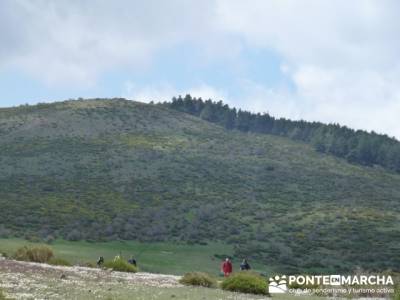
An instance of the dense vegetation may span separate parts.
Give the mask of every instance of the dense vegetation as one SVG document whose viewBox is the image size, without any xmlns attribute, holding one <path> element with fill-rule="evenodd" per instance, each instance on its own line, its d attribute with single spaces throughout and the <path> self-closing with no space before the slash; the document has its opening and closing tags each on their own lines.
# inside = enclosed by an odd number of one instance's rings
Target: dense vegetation
<svg viewBox="0 0 400 300">
<path fill-rule="evenodd" d="M 217 285 L 217 281 L 215 278 L 208 274 L 203 272 L 188 272 L 190 273 L 185 273 L 180 280 L 180 283 L 187 285 L 199 286 L 211 288 L 212 287 L 216 287 Z"/>
<path fill-rule="evenodd" d="M 219 124 L 230 130 L 235 129 L 246 132 L 252 132 L 282 136 L 312 144 L 317 151 L 330 154 L 347 160 L 352 163 L 357 163 L 368 166 L 379 165 L 387 169 L 400 172 L 400 142 L 385 135 L 380 135 L 373 132 L 369 133 L 361 130 L 356 131 L 345 126 L 341 126 L 337 124 L 331 124 L 327 125 L 319 122 L 294 121 L 282 118 L 277 119 L 266 113 L 262 114 L 239 110 L 238 111 L 221 102 L 214 102 L 210 100 L 205 101 L 187 95 L 183 98 L 180 96 L 172 99 L 172 102 L 166 102 L 162 104 L 173 109 L 194 115 L 213 123 Z"/>
<path fill-rule="evenodd" d="M 227 278 L 225 278 L 221 284 L 222 289 L 236 292 L 256 294 L 267 294 L 267 282 L 264 278 L 259 275 L 255 273 L 245 271 L 246 272 L 235 273 Z"/>
<path fill-rule="evenodd" d="M 2 289 L 0 289 L 0 300 L 7 300 L 7 299 L 4 294 Z"/>
<path fill-rule="evenodd" d="M 182 112 L 157 105 L 150 105 L 119 99 L 97 99 L 72 101 L 4 109 L 0 110 L 0 236 L 17 236 L 50 241 L 56 238 L 71 240 L 108 241 L 122 239 L 148 242 L 165 241 L 204 244 L 213 241 L 221 241 L 233 247 L 235 258 L 247 258 L 281 269 L 285 272 L 341 272 L 351 270 L 357 266 L 373 270 L 391 269 L 400 270 L 399 246 L 400 234 L 400 175 L 382 169 L 350 164 L 345 160 L 318 152 L 306 143 L 278 136 L 230 130 Z"/>
<path fill-rule="evenodd" d="M 13 258 L 17 260 L 33 262 L 42 263 L 46 263 L 50 261 L 54 256 L 52 249 L 46 246 L 36 246 L 32 247 L 24 246 L 16 250 Z"/>
</svg>

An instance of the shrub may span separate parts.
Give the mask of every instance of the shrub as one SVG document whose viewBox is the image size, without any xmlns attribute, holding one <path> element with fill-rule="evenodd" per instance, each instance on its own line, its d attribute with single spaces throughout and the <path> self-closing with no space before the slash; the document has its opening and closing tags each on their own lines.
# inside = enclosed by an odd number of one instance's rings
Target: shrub
<svg viewBox="0 0 400 300">
<path fill-rule="evenodd" d="M 259 275 L 251 272 L 239 272 L 232 275 L 224 280 L 221 285 L 221 289 L 232 291 L 245 293 L 258 294 L 267 294 L 267 283 L 265 279 Z"/>
<path fill-rule="evenodd" d="M 395 288 L 395 292 L 393 298 L 395 300 L 400 300 L 400 284 L 398 284 Z"/>
<path fill-rule="evenodd" d="M 2 289 L 0 287 L 0 300 L 13 300 L 11 299 L 6 297 Z"/>
<path fill-rule="evenodd" d="M 52 249 L 47 246 L 38 246 L 30 249 L 29 253 L 32 261 L 43 263 L 48 262 L 54 255 Z"/>
<path fill-rule="evenodd" d="M 28 253 L 29 248 L 27 246 L 23 246 L 23 247 L 18 248 L 14 254 L 14 256 L 13 256 L 16 260 L 25 261 L 30 261 Z"/>
<path fill-rule="evenodd" d="M 52 249 L 46 246 L 39 246 L 29 247 L 25 246 L 20 248 L 15 252 L 14 257 L 16 260 L 27 261 L 42 263 L 46 263 L 47 262 L 53 257 L 53 253 Z"/>
<path fill-rule="evenodd" d="M 6 298 L 2 290 L 0 288 L 0 300 L 5 300 Z"/>
<path fill-rule="evenodd" d="M 191 273 L 187 273 L 180 279 L 180 283 L 187 285 L 199 286 L 208 287 L 214 287 L 218 284 L 217 283 L 216 279 L 209 275 L 209 274 L 201 272 L 189 272 Z"/>
<path fill-rule="evenodd" d="M 60 258 L 53 258 L 55 257 L 51 258 L 48 262 L 50 265 L 63 266 L 71 266 L 71 263 L 68 261 L 64 259 Z"/>
<path fill-rule="evenodd" d="M 138 271 L 138 268 L 133 265 L 129 264 L 129 263 L 122 259 L 117 259 L 117 260 L 105 262 L 104 265 L 104 267 L 112 269 L 113 271 L 130 272 L 134 273 Z"/>
</svg>

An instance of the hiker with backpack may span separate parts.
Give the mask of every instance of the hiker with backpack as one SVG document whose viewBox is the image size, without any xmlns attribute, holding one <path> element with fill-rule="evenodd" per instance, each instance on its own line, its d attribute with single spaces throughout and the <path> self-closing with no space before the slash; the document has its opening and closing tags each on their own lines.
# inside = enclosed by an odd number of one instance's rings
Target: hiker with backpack
<svg viewBox="0 0 400 300">
<path fill-rule="evenodd" d="M 128 263 L 135 266 L 136 268 L 137 264 L 137 263 L 134 257 L 135 256 L 131 256 L 131 257 L 128 261 Z"/>
<path fill-rule="evenodd" d="M 243 259 L 242 263 L 240 265 L 240 270 L 242 271 L 246 271 L 251 269 L 250 265 L 249 264 L 246 259 Z"/>
<path fill-rule="evenodd" d="M 101 267 L 101 266 L 104 262 L 104 257 L 102 256 L 100 256 L 97 262 L 97 266 L 100 267 Z"/>
</svg>

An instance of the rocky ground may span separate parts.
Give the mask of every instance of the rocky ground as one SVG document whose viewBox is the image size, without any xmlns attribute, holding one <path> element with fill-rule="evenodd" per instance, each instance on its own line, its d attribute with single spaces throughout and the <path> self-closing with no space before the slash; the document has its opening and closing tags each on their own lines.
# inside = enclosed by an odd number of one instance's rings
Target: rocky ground
<svg viewBox="0 0 400 300">
<path fill-rule="evenodd" d="M 217 289 L 198 288 L 184 286 L 179 283 L 179 276 L 147 273 L 126 273 L 100 269 L 75 266 L 71 267 L 57 266 L 4 259 L 0 257 L 0 289 L 4 291 L 7 297 L 14 300 L 21 299 L 27 300 L 65 299 L 90 300 L 94 299 L 117 300 L 178 300 L 182 299 L 193 300 L 255 300 L 266 299 L 266 297 L 227 292 Z M 281 300 L 339 299 L 334 297 L 322 298 L 307 295 L 299 296 L 277 295 L 272 299 Z M 370 300 L 383 298 L 367 298 Z"/>
<path fill-rule="evenodd" d="M 180 276 L 144 273 L 127 273 L 76 266 L 70 267 L 56 266 L 34 263 L 0 259 L 0 287 L 5 292 L 7 296 L 13 299 L 103 299 L 109 300 L 114 299 L 201 299 L 230 299 L 240 300 L 261 299 L 261 297 L 224 292 L 216 289 L 197 288 L 182 286 L 178 281 Z"/>
</svg>

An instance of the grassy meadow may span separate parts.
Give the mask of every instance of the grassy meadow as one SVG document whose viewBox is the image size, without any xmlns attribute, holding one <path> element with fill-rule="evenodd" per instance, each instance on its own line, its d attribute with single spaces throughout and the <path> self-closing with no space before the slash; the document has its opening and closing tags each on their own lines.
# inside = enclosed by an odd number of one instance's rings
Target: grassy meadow
<svg viewBox="0 0 400 300">
<path fill-rule="evenodd" d="M 133 254 L 136 258 L 141 271 L 156 273 L 180 275 L 186 272 L 195 271 L 200 271 L 218 275 L 221 259 L 218 257 L 226 255 L 233 256 L 233 251 L 232 246 L 216 243 L 211 243 L 207 245 L 194 245 L 170 243 L 144 243 L 133 241 L 124 241 L 98 242 L 94 243 L 81 241 L 73 242 L 61 240 L 56 240 L 50 246 L 54 251 L 56 257 L 63 258 L 74 264 L 83 264 L 88 262 L 95 263 L 99 256 L 103 256 L 106 261 L 111 259 L 120 254 L 127 259 Z M 14 253 L 16 249 L 25 245 L 37 244 L 21 239 L 14 239 L 0 239 L 0 252 L 5 252 L 10 255 Z M 256 270 L 263 273 L 269 273 L 271 270 L 266 266 L 250 261 L 252 267 Z M 234 268 L 239 269 L 240 259 L 234 259 Z"/>
<path fill-rule="evenodd" d="M 11 265 L 20 266 L 10 269 L 0 265 L 0 289 L 8 299 L 19 299 L 24 297 L 28 299 L 64 299 L 87 300 L 93 299 L 114 300 L 126 300 L 130 299 L 143 300 L 153 299 L 157 300 L 178 299 L 202 300 L 206 299 L 235 300 L 257 300 L 266 299 L 267 296 L 238 293 L 226 291 L 216 288 L 207 288 L 176 285 L 166 286 L 160 281 L 159 285 L 149 282 L 134 281 L 128 273 L 110 272 L 94 269 L 90 271 L 80 270 L 68 267 L 56 267 L 43 265 L 39 267 L 10 261 Z M 194 269 L 205 271 L 216 274 L 220 262 L 211 258 L 213 252 L 227 249 L 224 245 L 218 244 L 203 246 L 173 245 L 165 243 L 151 244 L 132 242 L 89 243 L 85 242 L 69 242 L 60 240 L 51 245 L 56 255 L 74 262 L 95 262 L 94 258 L 100 254 L 105 256 L 107 260 L 113 257 L 117 249 L 125 256 L 135 251 L 139 260 L 141 268 L 145 271 L 180 274 Z M 0 239 L 0 251 L 10 254 L 20 246 L 33 244 L 20 239 Z M 284 300 L 324 299 L 319 297 L 310 296 L 272 295 L 271 299 Z M 64 278 L 60 278 L 60 274 L 65 274 Z"/>
</svg>

